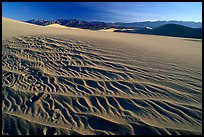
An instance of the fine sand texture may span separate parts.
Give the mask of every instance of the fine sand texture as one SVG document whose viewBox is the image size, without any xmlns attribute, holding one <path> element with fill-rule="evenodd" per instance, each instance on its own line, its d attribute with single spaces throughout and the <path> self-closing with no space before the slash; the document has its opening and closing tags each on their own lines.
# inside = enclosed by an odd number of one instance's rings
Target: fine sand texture
<svg viewBox="0 0 204 137">
<path fill-rule="evenodd" d="M 32 134 L 43 135 L 62 135 L 67 134 L 78 135 L 101 135 L 105 134 L 114 135 L 152 135 L 156 134 L 163 135 L 182 134 L 186 135 L 191 134 L 202 134 L 202 40 L 137 34 L 130 34 L 113 32 L 95 31 L 79 29 L 64 28 L 58 25 L 46 27 L 29 24 L 2 17 L 3 38 L 2 45 L 2 134 L 6 135 L 19 134 L 28 135 Z"/>
</svg>

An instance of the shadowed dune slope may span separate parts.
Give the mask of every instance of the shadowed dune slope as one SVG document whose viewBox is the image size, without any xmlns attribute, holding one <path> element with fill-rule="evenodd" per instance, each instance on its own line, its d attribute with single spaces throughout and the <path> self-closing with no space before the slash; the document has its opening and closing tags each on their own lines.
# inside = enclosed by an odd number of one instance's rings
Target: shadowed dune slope
<svg viewBox="0 0 204 137">
<path fill-rule="evenodd" d="M 178 37 L 189 38 L 193 38 L 202 39 L 202 28 L 191 28 L 184 26 L 176 24 L 165 24 L 167 25 L 163 25 L 152 29 L 153 28 L 147 28 L 149 27 L 141 29 L 136 30 L 138 29 L 128 30 L 116 30 L 114 31 L 121 32 L 133 33 L 146 34 L 158 35 L 167 36 Z"/>
<path fill-rule="evenodd" d="M 67 28 L 66 30 L 61 28 L 36 26 L 9 19 L 3 17 L 2 68 L 2 134 L 35 134 L 48 135 L 77 134 L 88 135 L 92 134 L 97 135 L 110 135 L 114 134 L 119 135 L 124 135 L 181 134 L 202 134 L 202 41 L 191 39 L 186 39 L 148 35 L 112 33 L 99 31 L 81 30 Z"/>
</svg>

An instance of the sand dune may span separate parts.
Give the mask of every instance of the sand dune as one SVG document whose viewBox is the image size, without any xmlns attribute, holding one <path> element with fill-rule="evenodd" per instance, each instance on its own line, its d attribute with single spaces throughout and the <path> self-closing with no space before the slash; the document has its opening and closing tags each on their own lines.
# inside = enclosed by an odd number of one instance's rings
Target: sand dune
<svg viewBox="0 0 204 137">
<path fill-rule="evenodd" d="M 62 28 L 66 28 L 68 27 L 58 24 L 51 24 L 49 25 L 45 26 L 47 27 L 51 27 Z"/>
<path fill-rule="evenodd" d="M 77 30 L 85 30 L 83 29 L 77 28 L 64 26 L 63 25 L 55 24 L 51 24 L 44 27 L 46 27 L 59 28 L 63 28 L 64 30 L 64 28 L 68 29 Z"/>
<path fill-rule="evenodd" d="M 41 27 L 3 18 L 2 66 L 2 134 L 40 134 L 45 135 L 80 134 L 87 135 L 94 134 L 98 135 L 105 134 L 127 135 L 178 134 L 202 134 L 202 41 L 195 41 L 192 39 L 186 39 L 167 37 L 132 34 L 110 33 L 98 31 L 67 29 L 61 29 L 53 27 Z"/>
<path fill-rule="evenodd" d="M 98 31 L 102 31 L 109 32 L 113 32 L 118 29 L 112 28 L 108 29 L 102 29 Z"/>
</svg>

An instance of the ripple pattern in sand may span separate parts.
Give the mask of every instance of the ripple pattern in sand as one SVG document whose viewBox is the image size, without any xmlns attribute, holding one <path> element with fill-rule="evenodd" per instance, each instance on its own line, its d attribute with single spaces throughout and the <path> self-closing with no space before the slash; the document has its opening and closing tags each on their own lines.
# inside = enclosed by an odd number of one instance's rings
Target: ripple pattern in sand
<svg viewBox="0 0 204 137">
<path fill-rule="evenodd" d="M 16 37 L 2 43 L 2 73 L 3 77 L 2 86 L 2 109 L 3 113 L 2 118 L 2 133 L 5 134 L 108 134 L 202 134 L 202 109 L 201 105 L 202 97 L 202 78 L 186 73 L 179 73 L 180 70 L 170 72 L 166 69 L 160 72 L 152 68 L 145 68 L 138 65 L 129 65 L 120 60 L 124 59 L 111 51 L 100 50 L 89 44 L 72 40 L 62 40 L 57 38 L 40 36 L 28 36 L 24 37 Z M 172 77 L 180 74 L 179 78 Z M 13 126 L 15 130 L 9 128 Z M 159 65 L 165 65 L 161 63 Z"/>
</svg>

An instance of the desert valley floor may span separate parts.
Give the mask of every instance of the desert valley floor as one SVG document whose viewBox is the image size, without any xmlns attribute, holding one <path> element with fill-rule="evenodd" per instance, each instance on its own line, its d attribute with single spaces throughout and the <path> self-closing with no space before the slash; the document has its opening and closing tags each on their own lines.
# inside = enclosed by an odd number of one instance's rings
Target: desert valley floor
<svg viewBox="0 0 204 137">
<path fill-rule="evenodd" d="M 150 135 L 155 134 L 202 134 L 202 40 L 137 34 L 128 34 L 113 32 L 107 32 L 55 27 L 43 27 L 29 24 L 9 19 L 3 17 L 2 65 L 2 134 L 52 134 L 56 135 L 69 134 L 94 134 L 139 135 L 146 134 Z"/>
</svg>

